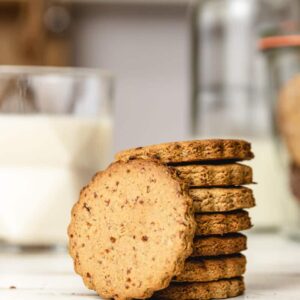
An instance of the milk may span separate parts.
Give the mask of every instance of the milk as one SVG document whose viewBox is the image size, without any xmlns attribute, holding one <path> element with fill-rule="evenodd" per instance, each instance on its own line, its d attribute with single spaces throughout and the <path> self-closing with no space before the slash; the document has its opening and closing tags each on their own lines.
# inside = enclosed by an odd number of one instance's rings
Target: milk
<svg viewBox="0 0 300 300">
<path fill-rule="evenodd" d="M 284 163 L 279 147 L 271 137 L 267 137 L 263 138 L 257 138 L 250 140 L 252 144 L 252 148 L 255 155 L 254 159 L 245 163 L 253 167 L 254 180 L 258 184 L 250 186 L 254 192 L 257 204 L 255 208 L 251 209 L 251 217 L 256 229 L 264 229 L 279 228 L 283 225 L 284 215 L 286 212 L 286 206 L 290 199 L 288 180 Z"/>
<path fill-rule="evenodd" d="M 99 118 L 85 118 L 70 116 L 28 115 L 0 115 L 0 238 L 9 243 L 21 245 L 50 245 L 65 244 L 67 228 L 70 218 L 71 207 L 78 198 L 80 189 L 85 185 L 96 172 L 106 167 L 111 158 L 112 121 L 107 117 Z"/>
</svg>

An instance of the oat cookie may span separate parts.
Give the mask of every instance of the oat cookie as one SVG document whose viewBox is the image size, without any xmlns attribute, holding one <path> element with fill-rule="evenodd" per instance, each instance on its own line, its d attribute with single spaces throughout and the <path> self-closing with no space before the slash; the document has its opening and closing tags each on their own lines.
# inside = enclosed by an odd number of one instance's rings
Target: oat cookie
<svg viewBox="0 0 300 300">
<path fill-rule="evenodd" d="M 244 187 L 235 187 L 233 188 L 204 188 L 190 189 L 189 193 L 193 200 L 193 204 L 195 212 L 223 212 L 242 209 L 250 208 L 255 206 L 255 201 L 252 190 L 248 188 Z"/>
<path fill-rule="evenodd" d="M 211 140 L 199 140 L 167 143 L 143 147 L 135 148 L 119 152 L 115 156 L 117 160 L 128 160 L 136 158 L 152 158 L 157 159 L 164 163 L 176 163 L 200 161 L 219 160 L 248 160 L 253 158 L 254 156 L 251 150 L 251 144 L 242 140 L 231 140 L 213 139 Z"/>
<path fill-rule="evenodd" d="M 200 300 L 217 299 L 221 299 L 225 298 L 234 297 L 243 294 L 245 289 L 244 282 L 242 277 L 238 278 L 230 279 L 224 279 L 216 281 L 208 282 L 184 283 L 172 283 L 167 289 L 160 291 L 156 293 L 154 299 L 185 300 L 195 300 L 202 299 Z"/>
<path fill-rule="evenodd" d="M 177 166 L 173 168 L 177 171 L 178 176 L 186 182 L 190 186 L 206 187 L 215 186 L 236 186 L 253 183 L 252 169 L 251 167 L 241 164 L 234 163 L 236 164 L 212 165 L 195 165 Z"/>
<path fill-rule="evenodd" d="M 186 261 L 184 269 L 181 274 L 173 278 L 173 281 L 184 282 L 204 282 L 213 281 L 221 279 L 232 278 L 241 276 L 245 273 L 246 267 L 246 256 L 239 254 L 229 256 L 223 256 L 211 258 L 190 258 Z"/>
<path fill-rule="evenodd" d="M 185 187 L 170 168 L 152 161 L 138 160 L 134 160 L 126 162 L 117 162 L 109 166 L 105 171 L 98 173 L 82 191 L 79 200 L 73 208 L 71 222 L 68 232 L 69 238 L 69 250 L 74 262 L 76 272 L 82 276 L 86 285 L 104 298 L 123 299 L 129 299 L 136 298 L 141 299 L 150 297 L 154 291 L 168 287 L 171 278 L 182 272 L 185 259 L 191 254 L 195 225 L 192 209 L 192 200 L 185 191 Z"/>
<path fill-rule="evenodd" d="M 299 87 L 300 83 L 300 75 L 298 74 L 286 82 L 280 90 L 278 100 L 277 114 L 278 124 L 284 139 L 287 144 L 291 160 L 295 162 L 300 167 L 300 91 Z"/>
<path fill-rule="evenodd" d="M 232 233 L 221 236 L 214 236 L 200 237 L 198 236 L 194 238 L 193 249 L 192 257 L 203 256 L 215 256 L 233 254 L 238 253 L 247 249 L 247 237 L 240 233 Z"/>
<path fill-rule="evenodd" d="M 197 223 L 196 231 L 196 235 L 221 235 L 229 233 L 233 233 L 251 228 L 251 221 L 248 212 L 242 210 L 240 211 L 229 212 L 221 213 L 210 213 L 196 214 L 195 219 Z"/>
</svg>

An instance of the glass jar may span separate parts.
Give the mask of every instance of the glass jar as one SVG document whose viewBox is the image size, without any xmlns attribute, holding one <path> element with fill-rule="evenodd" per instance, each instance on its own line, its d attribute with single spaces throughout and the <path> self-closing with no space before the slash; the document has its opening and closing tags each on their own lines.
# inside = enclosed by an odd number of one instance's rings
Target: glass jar
<svg viewBox="0 0 300 300">
<path fill-rule="evenodd" d="M 245 139 L 251 142 L 255 155 L 255 160 L 245 163 L 252 166 L 254 170 L 254 179 L 258 184 L 252 186 L 257 200 L 257 206 L 250 212 L 255 225 L 254 230 L 278 230 L 282 223 L 281 200 L 286 196 L 282 185 L 283 181 L 272 132 L 272 116 L 268 101 L 266 101 L 267 79 L 267 72 L 263 57 L 257 47 L 257 20 L 261 2 L 256 0 L 205 0 L 200 2 L 197 14 L 196 23 L 195 42 L 197 67 L 195 71 L 195 92 L 193 112 L 194 138 L 234 138 Z"/>
<path fill-rule="evenodd" d="M 283 167 L 281 171 L 286 175 L 288 191 L 288 197 L 282 201 L 282 209 L 284 217 L 283 232 L 290 238 L 300 241 L 300 35 L 287 35 L 283 36 L 266 37 L 260 40 L 260 47 L 263 51 L 269 68 L 270 90 L 270 97 L 274 123 L 274 134 L 277 141 L 278 139 L 278 147 Z"/>
<path fill-rule="evenodd" d="M 107 166 L 112 156 L 112 76 L 98 70 L 74 68 L 30 67 L 20 67 L 0 66 L 0 73 L 0 229 L 0 237 L 6 245 L 13 245 L 21 247 L 39 247 L 65 245 L 67 239 L 66 234 L 72 206 L 79 196 L 80 189 L 85 185 L 96 172 Z"/>
</svg>

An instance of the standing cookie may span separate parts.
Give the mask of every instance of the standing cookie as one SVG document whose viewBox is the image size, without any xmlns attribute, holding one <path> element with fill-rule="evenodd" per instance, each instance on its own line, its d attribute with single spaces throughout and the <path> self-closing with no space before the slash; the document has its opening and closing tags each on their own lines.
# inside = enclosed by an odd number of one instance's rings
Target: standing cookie
<svg viewBox="0 0 300 300">
<path fill-rule="evenodd" d="M 192 211 L 192 200 L 185 191 L 185 187 L 170 168 L 152 161 L 138 160 L 133 160 L 126 162 L 116 162 L 103 172 L 97 174 L 89 184 L 82 191 L 79 199 L 72 211 L 72 217 L 68 232 L 70 240 L 69 249 L 74 261 L 75 269 L 83 278 L 86 285 L 91 289 L 96 290 L 98 294 L 105 298 L 128 299 L 136 298 L 141 299 L 149 297 L 156 291 L 167 287 L 173 276 L 179 275 L 183 269 L 185 259 L 192 253 L 192 244 L 195 228 L 195 224 Z"/>
</svg>

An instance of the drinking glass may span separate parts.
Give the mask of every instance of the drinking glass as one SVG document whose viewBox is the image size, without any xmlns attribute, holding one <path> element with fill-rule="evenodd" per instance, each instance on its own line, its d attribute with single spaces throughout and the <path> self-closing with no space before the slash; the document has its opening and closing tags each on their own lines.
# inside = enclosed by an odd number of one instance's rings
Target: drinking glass
<svg viewBox="0 0 300 300">
<path fill-rule="evenodd" d="M 20 247 L 48 247 L 65 245 L 67 236 L 67 228 L 70 218 L 72 205 L 78 199 L 80 190 L 96 172 L 106 167 L 111 158 L 113 125 L 112 77 L 109 73 L 94 69 L 71 68 L 33 67 L 24 67 L 0 66 L 0 206 L 0 238 L 4 244 Z"/>
<path fill-rule="evenodd" d="M 282 36 L 274 36 L 266 37 L 260 40 L 260 47 L 263 51 L 269 68 L 270 90 L 270 99 L 271 109 L 273 113 L 273 129 L 274 136 L 277 141 L 278 152 L 282 167 L 281 173 L 285 174 L 286 181 L 285 185 L 288 191 L 287 197 L 282 200 L 282 209 L 284 218 L 283 227 L 283 233 L 292 239 L 300 241 L 300 35 L 286 35 Z"/>
</svg>

